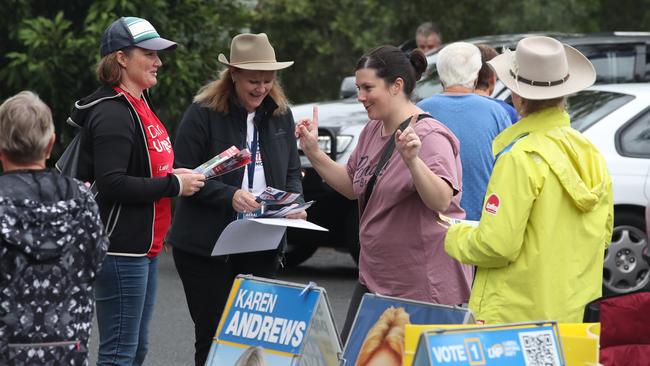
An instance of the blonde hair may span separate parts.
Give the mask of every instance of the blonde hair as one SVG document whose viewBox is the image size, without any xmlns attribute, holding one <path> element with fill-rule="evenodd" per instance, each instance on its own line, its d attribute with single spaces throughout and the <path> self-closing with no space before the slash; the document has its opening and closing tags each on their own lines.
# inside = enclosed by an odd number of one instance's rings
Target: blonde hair
<svg viewBox="0 0 650 366">
<path fill-rule="evenodd" d="M 401 360 L 404 350 L 404 339 L 405 325 L 410 323 L 410 318 L 408 313 L 402 307 L 396 308 L 392 306 L 385 310 L 367 334 L 365 339 L 361 347 L 356 363 L 357 366 L 365 365 L 374 355 L 378 351 L 383 347 L 391 351 Z"/>
<path fill-rule="evenodd" d="M 0 150 L 11 162 L 23 164 L 35 162 L 45 158 L 50 140 L 54 134 L 54 125 L 50 108 L 34 93 L 30 91 L 23 91 L 5 100 L 0 107 Z"/>
<path fill-rule="evenodd" d="M 226 67 L 220 74 L 218 79 L 210 82 L 200 88 L 194 98 L 194 102 L 208 107 L 218 112 L 225 114 L 229 114 L 229 100 L 235 93 L 235 88 L 230 69 Z M 272 114 L 276 116 L 284 114 L 288 109 L 288 101 L 280 84 L 276 76 L 273 82 L 269 95 L 279 107 Z"/>
<path fill-rule="evenodd" d="M 264 359 L 264 355 L 263 348 L 259 346 L 251 346 L 244 351 L 236 361 L 234 366 L 265 366 L 266 364 Z"/>
</svg>

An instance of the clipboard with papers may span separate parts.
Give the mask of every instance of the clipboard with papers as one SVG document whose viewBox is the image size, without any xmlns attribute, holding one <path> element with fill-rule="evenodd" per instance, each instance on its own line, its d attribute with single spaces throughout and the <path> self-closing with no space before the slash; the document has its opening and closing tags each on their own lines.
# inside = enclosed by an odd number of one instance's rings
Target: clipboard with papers
<svg viewBox="0 0 650 366">
<path fill-rule="evenodd" d="M 223 231 L 214 246 L 211 255 L 215 256 L 257 251 L 272 250 L 277 248 L 281 239 L 285 232 L 287 227 L 321 231 L 329 231 L 327 229 L 305 220 L 297 219 L 275 218 L 246 218 L 231 222 Z"/>
</svg>

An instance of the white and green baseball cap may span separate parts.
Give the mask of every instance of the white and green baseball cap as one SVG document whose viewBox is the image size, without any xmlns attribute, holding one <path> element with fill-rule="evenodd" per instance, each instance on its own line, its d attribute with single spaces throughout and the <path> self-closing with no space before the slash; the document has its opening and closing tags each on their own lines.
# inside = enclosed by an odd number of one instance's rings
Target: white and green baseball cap
<svg viewBox="0 0 650 366">
<path fill-rule="evenodd" d="M 163 38 L 159 34 L 151 24 L 147 20 L 136 17 L 122 17 L 110 25 L 103 33 L 100 49 L 100 53 L 102 57 L 119 50 L 131 46 L 135 46 L 149 50 L 162 50 L 173 49 L 177 47 L 177 43 Z"/>
</svg>

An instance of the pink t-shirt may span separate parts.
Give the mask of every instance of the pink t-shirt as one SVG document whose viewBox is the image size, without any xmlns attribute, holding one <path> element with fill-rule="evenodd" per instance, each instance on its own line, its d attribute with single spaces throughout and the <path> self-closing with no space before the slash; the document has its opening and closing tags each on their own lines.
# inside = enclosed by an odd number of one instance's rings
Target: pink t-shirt
<svg viewBox="0 0 650 366">
<path fill-rule="evenodd" d="M 376 182 L 371 197 L 360 217 L 360 238 L 361 248 L 359 264 L 359 280 L 374 293 L 422 301 L 452 305 L 468 302 L 473 274 L 471 266 L 461 264 L 447 255 L 444 249 L 444 237 L 447 231 L 436 222 L 437 213 L 425 206 L 416 190 L 410 172 L 396 149 Z M 449 183 L 455 192 L 450 207 L 443 213 L 449 217 L 464 218 L 464 212 L 460 207 L 462 172 L 459 151 L 459 140 L 444 126 L 430 117 L 417 122 L 414 129 L 423 143 L 419 156 L 434 173 Z M 348 174 L 353 182 L 353 189 L 359 200 L 360 208 L 364 207 L 364 199 L 366 186 L 374 171 L 386 143 L 391 136 L 381 136 L 382 121 L 373 120 L 368 123 L 360 135 L 359 142 L 347 165 Z"/>
</svg>

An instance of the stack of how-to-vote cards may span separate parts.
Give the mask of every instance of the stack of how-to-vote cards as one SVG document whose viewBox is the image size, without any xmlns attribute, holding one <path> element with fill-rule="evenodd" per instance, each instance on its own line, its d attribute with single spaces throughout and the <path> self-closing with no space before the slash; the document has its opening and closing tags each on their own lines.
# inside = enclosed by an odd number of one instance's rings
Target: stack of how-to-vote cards
<svg viewBox="0 0 650 366">
<path fill-rule="evenodd" d="M 304 211 L 312 205 L 316 201 L 312 201 L 301 203 L 295 202 L 300 196 L 300 194 L 288 192 L 271 187 L 267 187 L 257 198 L 258 202 L 262 203 L 264 209 L 253 217 L 264 218 L 272 218 L 285 217 L 288 215 Z"/>
</svg>

